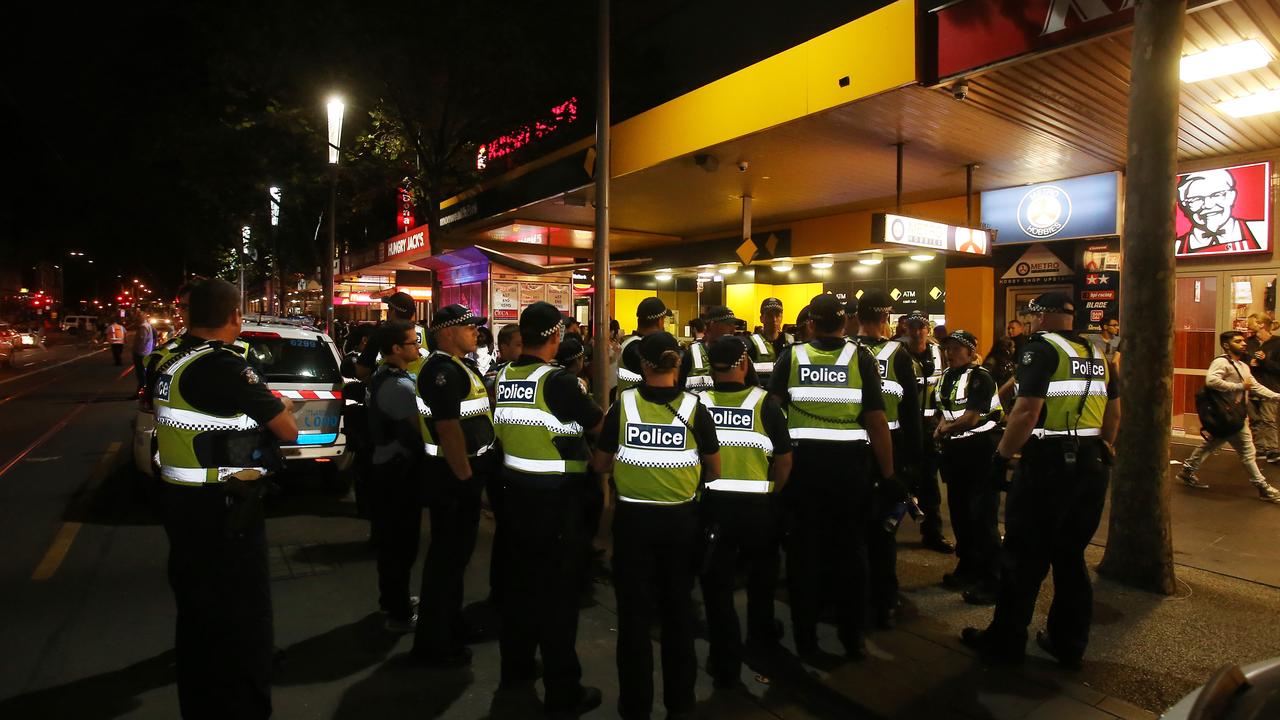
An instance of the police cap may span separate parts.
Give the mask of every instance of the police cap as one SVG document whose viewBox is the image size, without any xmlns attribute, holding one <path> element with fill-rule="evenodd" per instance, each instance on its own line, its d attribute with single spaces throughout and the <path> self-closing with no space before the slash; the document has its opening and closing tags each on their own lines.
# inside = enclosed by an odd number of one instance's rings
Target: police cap
<svg viewBox="0 0 1280 720">
<path fill-rule="evenodd" d="M 460 325 L 483 325 L 488 322 L 485 318 L 474 315 L 470 309 L 460 304 L 452 304 L 440 308 L 434 315 L 428 330 L 434 332 L 449 327 Z"/>
<path fill-rule="evenodd" d="M 675 337 L 666 331 L 660 331 L 644 336 L 639 343 L 639 351 L 643 360 L 652 365 L 657 365 L 666 351 L 674 351 L 678 354 L 682 354 L 681 347 Z"/>
<path fill-rule="evenodd" d="M 1074 305 L 1070 296 L 1066 293 L 1058 291 L 1051 291 L 1042 294 L 1030 302 L 1026 308 L 1026 313 L 1070 314 L 1074 314 Z"/>
<path fill-rule="evenodd" d="M 975 335 L 963 329 L 959 329 L 950 333 L 945 339 L 945 342 L 955 342 L 967 347 L 972 351 L 976 352 L 978 342 Z"/>
<path fill-rule="evenodd" d="M 874 289 L 864 293 L 858 301 L 859 307 L 871 309 L 878 313 L 885 314 L 892 313 L 894 308 L 894 302 L 892 298 L 886 291 L 878 289 Z"/>
<path fill-rule="evenodd" d="M 760 308 L 761 314 L 774 311 L 779 312 L 783 312 L 783 304 L 780 299 L 773 297 L 769 297 L 762 301 Z"/>
<path fill-rule="evenodd" d="M 732 323 L 736 324 L 736 317 L 730 308 L 723 306 L 714 306 L 708 310 L 704 318 L 707 323 L 721 322 Z"/>
<path fill-rule="evenodd" d="M 833 294 L 824 293 L 816 296 L 812 299 L 808 307 L 809 312 L 808 318 L 816 322 L 832 323 L 838 321 L 843 324 L 845 316 L 845 305 Z"/>
<path fill-rule="evenodd" d="M 672 312 L 666 307 L 664 302 L 657 296 L 646 298 L 640 302 L 637 308 L 637 319 L 650 320 L 671 316 Z"/>
<path fill-rule="evenodd" d="M 539 301 L 530 305 L 523 310 L 519 319 L 519 325 L 522 336 L 547 338 L 557 332 L 564 326 L 562 313 L 552 304 L 543 301 Z"/>
<path fill-rule="evenodd" d="M 927 315 L 921 311 L 915 310 L 905 316 L 905 320 L 908 326 L 915 325 L 920 325 L 929 326 L 930 321 Z"/>
<path fill-rule="evenodd" d="M 555 357 L 555 361 L 560 365 L 565 366 L 580 358 L 584 357 L 585 353 L 585 348 L 581 341 L 576 338 L 571 336 L 563 340 L 558 347 Z"/>
<path fill-rule="evenodd" d="M 416 306 L 415 302 L 411 296 L 404 292 L 397 292 L 381 300 L 392 309 L 402 314 L 413 315 L 416 310 Z"/>
<path fill-rule="evenodd" d="M 717 369 L 728 369 L 736 365 L 747 352 L 747 345 L 741 337 L 734 335 L 722 335 L 708 344 L 707 349 L 709 359 L 712 366 Z"/>
</svg>

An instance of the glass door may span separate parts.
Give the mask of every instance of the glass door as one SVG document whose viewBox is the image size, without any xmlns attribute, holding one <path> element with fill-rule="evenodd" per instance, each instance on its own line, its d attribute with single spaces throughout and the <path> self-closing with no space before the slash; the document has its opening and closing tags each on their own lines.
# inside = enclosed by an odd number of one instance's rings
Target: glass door
<svg viewBox="0 0 1280 720">
<path fill-rule="evenodd" d="M 1215 273 L 1193 276 L 1179 276 L 1176 280 L 1176 296 L 1174 308 L 1174 336 L 1173 427 L 1194 435 L 1200 430 L 1195 404 L 1195 394 L 1204 384 L 1204 374 L 1213 358 L 1219 353 L 1217 338 L 1219 311 L 1218 299 L 1219 275 Z M 1122 328 L 1122 332 L 1141 331 L 1135 328 Z"/>
</svg>

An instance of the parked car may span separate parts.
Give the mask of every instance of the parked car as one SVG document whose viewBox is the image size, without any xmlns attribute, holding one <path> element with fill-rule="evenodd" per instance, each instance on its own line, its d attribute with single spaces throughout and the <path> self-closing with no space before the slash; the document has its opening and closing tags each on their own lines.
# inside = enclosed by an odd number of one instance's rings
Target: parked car
<svg viewBox="0 0 1280 720">
<path fill-rule="evenodd" d="M 0 367 L 8 367 L 12 365 L 14 354 L 21 349 L 21 343 L 18 331 L 7 323 L 0 323 Z"/>
<path fill-rule="evenodd" d="M 1269 720 L 1280 716 L 1280 657 L 1276 657 L 1248 665 L 1226 665 L 1214 673 L 1206 684 L 1191 692 L 1161 716 L 1161 720 Z"/>
<path fill-rule="evenodd" d="M 299 428 L 297 443 L 281 446 L 288 469 L 316 469 L 322 473 L 327 484 L 337 488 L 345 486 L 345 471 L 352 458 L 345 453 L 346 438 L 342 421 L 343 400 L 342 389 L 344 382 L 339 370 L 340 357 L 335 344 L 326 334 L 309 325 L 275 317 L 254 317 L 245 321 L 239 340 L 246 344 L 249 361 L 277 397 L 289 397 L 294 405 L 293 413 Z M 154 411 L 143 398 L 135 420 L 134 459 L 138 470 L 150 476 L 158 475 L 154 426 Z"/>
<path fill-rule="evenodd" d="M 83 315 L 66 315 L 61 322 L 61 330 L 73 334 L 96 332 L 98 320 L 97 316 Z"/>
</svg>

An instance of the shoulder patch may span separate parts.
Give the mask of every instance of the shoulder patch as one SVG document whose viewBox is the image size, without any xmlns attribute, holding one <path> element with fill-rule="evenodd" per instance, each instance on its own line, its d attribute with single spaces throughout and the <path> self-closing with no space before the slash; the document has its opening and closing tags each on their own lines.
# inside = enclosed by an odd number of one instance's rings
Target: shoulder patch
<svg viewBox="0 0 1280 720">
<path fill-rule="evenodd" d="M 434 381 L 435 386 L 445 386 L 448 382 L 445 372 L 441 371 L 436 374 Z"/>
<path fill-rule="evenodd" d="M 241 374 L 242 379 L 249 384 L 257 384 L 260 382 L 260 378 L 256 372 L 250 367 L 245 367 Z"/>
<path fill-rule="evenodd" d="M 1034 353 L 1028 350 L 1029 351 L 1024 351 L 1021 357 L 1021 365 L 1028 366 L 1032 364 L 1034 360 Z"/>
</svg>

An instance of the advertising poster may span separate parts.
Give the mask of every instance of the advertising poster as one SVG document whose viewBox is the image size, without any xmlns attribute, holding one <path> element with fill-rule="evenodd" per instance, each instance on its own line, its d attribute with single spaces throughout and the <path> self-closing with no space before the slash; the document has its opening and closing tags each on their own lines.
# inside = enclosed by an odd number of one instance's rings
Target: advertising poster
<svg viewBox="0 0 1280 720">
<path fill-rule="evenodd" d="M 1186 173 L 1178 176 L 1176 218 L 1176 254 L 1178 258 L 1251 254 L 1270 252 L 1270 162 L 1264 162 Z"/>
<path fill-rule="evenodd" d="M 545 285 L 546 291 L 546 301 L 554 306 L 562 312 L 568 313 L 571 309 L 572 297 L 572 286 L 569 284 L 552 283 Z"/>
<path fill-rule="evenodd" d="M 545 301 L 545 290 L 546 286 L 542 283 L 522 283 L 519 283 L 519 307 L 524 308 L 536 302 Z"/>
<path fill-rule="evenodd" d="M 520 308 L 519 295 L 519 284 L 514 282 L 493 281 L 492 286 L 492 298 L 493 318 L 495 322 L 503 320 L 518 320 Z"/>
</svg>

